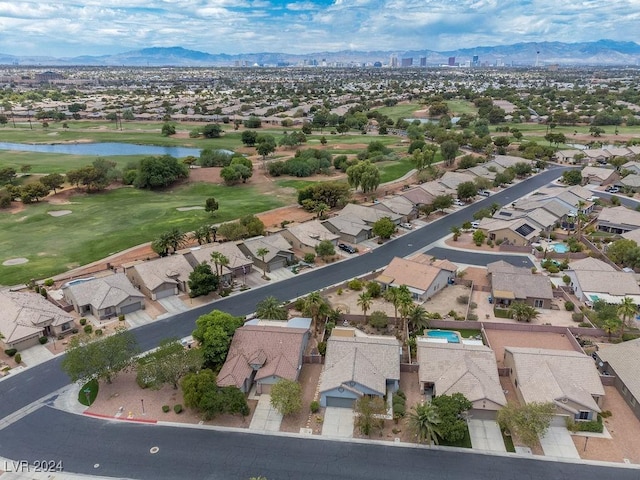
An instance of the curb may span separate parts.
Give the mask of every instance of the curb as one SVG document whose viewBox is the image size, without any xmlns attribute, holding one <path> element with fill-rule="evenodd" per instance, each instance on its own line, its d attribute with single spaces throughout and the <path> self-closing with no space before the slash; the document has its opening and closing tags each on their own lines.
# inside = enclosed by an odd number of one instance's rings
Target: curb
<svg viewBox="0 0 640 480">
<path fill-rule="evenodd" d="M 123 417 L 118 417 L 107 415 L 89 412 L 85 411 L 83 415 L 89 416 L 101 419 L 120 421 L 133 422 L 149 424 L 157 424 L 159 421 L 152 419 L 131 418 Z"/>
</svg>

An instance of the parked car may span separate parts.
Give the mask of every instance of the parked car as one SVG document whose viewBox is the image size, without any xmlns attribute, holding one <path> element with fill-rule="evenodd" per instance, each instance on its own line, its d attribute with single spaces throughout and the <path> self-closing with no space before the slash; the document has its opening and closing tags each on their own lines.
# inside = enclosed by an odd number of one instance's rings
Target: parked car
<svg viewBox="0 0 640 480">
<path fill-rule="evenodd" d="M 352 246 L 343 243 L 339 243 L 338 245 L 339 249 L 351 254 L 356 253 L 357 250 Z"/>
<path fill-rule="evenodd" d="M 478 195 L 479 195 L 483 196 L 488 197 L 490 196 L 491 192 L 487 190 L 480 190 L 479 192 L 478 190 Z"/>
<path fill-rule="evenodd" d="M 454 200 L 453 204 L 457 206 L 465 206 L 466 204 L 462 201 L 458 199 Z"/>
<path fill-rule="evenodd" d="M 405 229 L 409 230 L 413 229 L 413 225 L 410 223 L 401 223 L 400 226 L 401 227 Z"/>
<path fill-rule="evenodd" d="M 607 186 L 606 192 L 611 193 L 617 193 L 621 190 L 617 187 L 613 186 L 609 186 L 608 188 Z"/>
<path fill-rule="evenodd" d="M 479 222 L 477 221 L 473 221 L 475 222 L 471 222 L 471 226 L 473 229 L 477 229 L 479 226 Z"/>
</svg>

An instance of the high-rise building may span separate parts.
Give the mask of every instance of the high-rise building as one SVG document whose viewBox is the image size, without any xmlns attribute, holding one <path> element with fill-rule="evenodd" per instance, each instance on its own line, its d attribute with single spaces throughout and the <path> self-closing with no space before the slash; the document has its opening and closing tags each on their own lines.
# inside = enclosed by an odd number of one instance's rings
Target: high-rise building
<svg viewBox="0 0 640 480">
<path fill-rule="evenodd" d="M 392 68 L 397 68 L 398 66 L 398 59 L 396 55 L 391 55 L 389 65 Z"/>
<path fill-rule="evenodd" d="M 448 66 L 454 66 L 456 65 L 455 61 L 456 59 L 456 57 L 449 57 L 448 60 Z"/>
<path fill-rule="evenodd" d="M 413 58 L 403 58 L 401 61 L 401 66 L 404 67 L 411 67 L 413 64 Z"/>
<path fill-rule="evenodd" d="M 474 55 L 472 58 L 472 65 L 475 67 L 479 66 L 479 57 L 478 55 Z"/>
<path fill-rule="evenodd" d="M 427 58 L 425 57 L 420 57 L 420 67 L 426 67 L 427 63 Z"/>
</svg>

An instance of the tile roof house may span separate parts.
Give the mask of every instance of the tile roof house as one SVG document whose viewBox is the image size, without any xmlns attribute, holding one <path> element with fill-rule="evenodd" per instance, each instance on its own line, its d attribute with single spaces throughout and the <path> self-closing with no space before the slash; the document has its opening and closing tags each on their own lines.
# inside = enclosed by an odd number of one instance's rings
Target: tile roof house
<svg viewBox="0 0 640 480">
<path fill-rule="evenodd" d="M 193 268 L 203 262 L 209 263 L 215 272 L 215 266 L 211 259 L 212 252 L 218 252 L 227 258 L 229 262 L 227 266 L 222 266 L 222 273 L 223 281 L 229 282 L 231 278 L 250 273 L 253 265 L 253 260 L 241 251 L 236 242 L 225 242 L 221 243 L 215 243 L 198 246 L 181 252 Z"/>
<path fill-rule="evenodd" d="M 620 177 L 617 171 L 613 169 L 587 166 L 581 171 L 582 179 L 582 184 L 603 185 L 607 185 L 613 183 L 619 179 Z"/>
<path fill-rule="evenodd" d="M 499 241 L 508 244 L 525 246 L 536 240 L 539 236 L 542 230 L 541 226 L 537 224 L 531 219 L 524 217 L 506 220 L 499 218 L 489 218 L 485 217 L 479 221 L 478 229 L 484 231 L 487 238 L 493 241 Z"/>
<path fill-rule="evenodd" d="M 504 354 L 504 366 L 509 369 L 509 375 L 516 389 L 520 402 L 524 404 L 535 402 L 543 403 L 552 402 L 556 407 L 556 415 L 569 417 L 577 421 L 584 420 L 595 420 L 600 408 L 605 392 L 592 358 L 580 352 L 573 351 L 515 347 L 506 346 Z"/>
<path fill-rule="evenodd" d="M 255 382 L 257 394 L 269 393 L 272 385 L 283 379 L 297 381 L 302 365 L 302 358 L 309 339 L 309 328 L 298 328 L 288 326 L 287 322 L 279 322 L 283 326 L 274 326 L 275 322 L 271 321 L 269 325 L 245 325 L 236 329 L 225 362 L 217 376 L 217 386 L 235 386 L 245 393 L 249 392 Z"/>
<path fill-rule="evenodd" d="M 470 345 L 462 343 L 439 343 L 428 341 L 423 337 L 417 337 L 417 361 L 419 365 L 419 373 L 420 391 L 433 396 L 461 393 L 473 404 L 472 410 L 485 411 L 496 411 L 505 406 L 507 402 L 499 378 L 496 359 L 494 353 L 489 347 L 482 345 Z"/>
<path fill-rule="evenodd" d="M 453 190 L 457 190 L 457 188 L 461 183 L 470 182 L 474 182 L 476 176 L 472 174 L 468 173 L 464 171 L 451 172 L 447 171 L 444 175 L 437 180 L 441 184 L 447 188 Z"/>
<path fill-rule="evenodd" d="M 601 300 L 611 304 L 620 304 L 625 297 L 631 297 L 636 304 L 640 303 L 640 288 L 635 277 L 634 273 L 617 270 L 606 262 L 593 258 L 586 258 L 571 263 L 565 273 L 570 279 L 570 285 L 574 290 L 576 297 L 584 302 L 590 303 Z"/>
<path fill-rule="evenodd" d="M 597 220 L 598 230 L 605 231 L 611 233 L 621 234 L 635 229 L 640 228 L 640 212 L 628 208 L 621 205 L 616 207 L 604 208 L 599 212 Z"/>
<path fill-rule="evenodd" d="M 131 263 L 124 266 L 126 276 L 134 286 L 140 290 L 143 294 L 152 300 L 156 300 L 170 296 L 179 294 L 179 292 L 188 292 L 188 284 L 189 276 L 193 268 L 182 254 L 176 254 L 148 261 L 140 261 Z"/>
<path fill-rule="evenodd" d="M 285 267 L 293 261 L 294 255 L 291 246 L 280 233 L 263 237 L 257 237 L 245 240 L 237 245 L 243 254 L 252 258 L 254 265 L 268 272 Z M 257 252 L 264 248 L 269 252 L 263 258 Z"/>
<path fill-rule="evenodd" d="M 636 193 L 640 188 L 640 174 L 630 174 L 618 180 L 622 186 L 627 187 Z"/>
<path fill-rule="evenodd" d="M 374 203 L 372 207 L 381 211 L 394 214 L 401 215 L 401 220 L 405 222 L 416 218 L 418 212 L 415 204 L 408 199 L 401 195 L 394 195 L 396 196 L 382 198 Z"/>
<path fill-rule="evenodd" d="M 640 162 L 634 161 L 630 161 L 621 166 L 621 170 L 626 170 L 632 173 L 637 175 L 640 174 Z"/>
<path fill-rule="evenodd" d="M 356 400 L 365 395 L 383 397 L 389 392 L 394 392 L 399 388 L 400 372 L 400 359 L 401 347 L 400 343 L 395 337 L 375 336 L 368 336 L 358 333 L 352 328 L 335 327 L 328 341 L 324 366 L 320 380 L 319 389 L 321 406 L 351 408 Z"/>
<path fill-rule="evenodd" d="M 371 226 L 380 219 L 387 217 L 394 223 L 397 225 L 402 222 L 402 215 L 390 212 L 383 211 L 375 208 L 349 203 L 341 211 L 340 215 L 352 215 L 362 220 L 367 225 Z"/>
<path fill-rule="evenodd" d="M 341 214 L 330 218 L 322 222 L 323 227 L 324 226 L 330 231 L 338 235 L 342 241 L 354 244 L 360 243 L 372 237 L 372 227 L 359 217 L 349 214 Z"/>
<path fill-rule="evenodd" d="M 495 305 L 506 307 L 510 306 L 513 302 L 521 302 L 536 308 L 550 308 L 553 297 L 552 283 L 548 277 L 543 275 L 531 273 L 529 269 L 521 267 L 516 267 L 503 261 L 499 261 L 488 264 L 487 268 L 490 278 L 492 299 Z"/>
<path fill-rule="evenodd" d="M 424 205 L 429 205 L 434 201 L 435 195 L 430 194 L 425 190 L 419 187 L 415 187 L 408 190 L 402 192 L 400 195 L 407 199 L 414 205 L 417 207 Z"/>
<path fill-rule="evenodd" d="M 55 336 L 69 332 L 74 326 L 74 318 L 66 312 L 57 307 L 40 295 L 32 292 L 13 292 L 6 290 L 0 292 L 0 332 L 3 337 L 0 341 L 4 344 L 7 349 L 13 348 L 22 349 L 37 345 L 41 336 Z"/>
<path fill-rule="evenodd" d="M 618 390 L 638 419 L 640 419 L 640 377 L 637 372 L 640 372 L 640 339 L 636 339 L 616 344 L 599 344 L 596 353 L 596 364 L 599 371 L 604 374 L 615 376 L 614 384 Z"/>
<path fill-rule="evenodd" d="M 144 295 L 134 287 L 124 273 L 117 273 L 110 276 L 93 279 L 79 283 L 63 286 L 63 294 L 66 301 L 73 305 L 74 309 L 81 315 L 90 314 L 100 320 L 124 314 L 131 313 L 144 308 Z"/>
<path fill-rule="evenodd" d="M 455 277 L 457 267 L 449 262 L 445 264 L 434 265 L 397 257 L 395 257 L 391 262 L 374 280 L 382 285 L 383 289 L 405 285 L 408 287 L 415 300 L 425 301 L 452 282 Z"/>
<path fill-rule="evenodd" d="M 285 229 L 280 232 L 283 237 L 290 243 L 293 248 L 303 251 L 305 253 L 315 253 L 315 247 L 322 241 L 328 241 L 337 246 L 340 236 L 326 228 L 319 220 L 313 220 L 299 224 L 287 225 Z"/>
</svg>

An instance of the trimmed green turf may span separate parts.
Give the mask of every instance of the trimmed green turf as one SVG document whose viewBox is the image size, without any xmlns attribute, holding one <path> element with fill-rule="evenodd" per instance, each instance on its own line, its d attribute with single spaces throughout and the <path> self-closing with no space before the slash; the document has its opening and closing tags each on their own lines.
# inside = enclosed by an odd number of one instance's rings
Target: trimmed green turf
<svg viewBox="0 0 640 480">
<path fill-rule="evenodd" d="M 99 384 L 97 380 L 93 379 L 88 382 L 81 387 L 78 393 L 78 401 L 83 405 L 87 406 L 91 406 L 97 397 L 99 390 Z M 88 394 L 88 400 L 87 397 L 87 392 Z"/>
<path fill-rule="evenodd" d="M 451 113 L 455 115 L 469 114 L 474 115 L 478 114 L 478 110 L 473 103 L 465 100 L 461 100 L 450 100 L 446 101 L 447 104 Z"/>
<path fill-rule="evenodd" d="M 424 105 L 419 104 L 415 103 L 409 104 L 399 104 L 392 107 L 380 107 L 375 110 L 386 116 L 396 121 L 400 118 L 412 118 L 415 111 L 419 110 L 424 109 Z"/>
<path fill-rule="evenodd" d="M 0 165 L 16 168 L 19 173 L 21 165 L 28 165 L 32 166 L 31 173 L 36 174 L 65 173 L 71 170 L 80 168 L 89 165 L 96 159 L 96 155 L 71 155 L 48 153 L 17 151 L 8 151 L 0 150 Z M 117 163 L 118 168 L 122 168 L 132 161 L 141 159 L 145 157 L 144 155 L 133 155 L 129 156 L 116 156 L 104 157 Z"/>
<path fill-rule="evenodd" d="M 84 194 L 72 197 L 70 205 L 33 204 L 17 214 L 0 213 L 0 264 L 7 259 L 22 257 L 29 258 L 29 263 L 12 266 L 0 266 L 0 285 L 11 285 L 25 282 L 32 278 L 45 278 L 64 271 L 105 257 L 111 254 L 152 240 L 162 233 L 174 228 L 189 232 L 206 223 L 218 223 L 283 206 L 286 202 L 273 195 L 263 195 L 250 185 L 241 185 L 230 187 L 201 183 L 197 183 L 159 192 L 126 188 L 90 195 Z M 203 206 L 207 197 L 215 197 L 221 207 L 213 217 L 202 210 L 177 211 L 177 207 Z M 47 213 L 54 210 L 72 210 L 71 214 L 54 218 Z"/>
<path fill-rule="evenodd" d="M 406 157 L 397 161 L 391 162 L 381 162 L 375 165 L 380 169 L 380 183 L 384 183 L 398 179 L 414 168 L 414 164 L 411 158 Z"/>
<path fill-rule="evenodd" d="M 276 185 L 283 188 L 292 188 L 299 189 L 318 182 L 315 181 L 305 180 L 288 179 L 275 180 Z M 329 181 L 332 179 L 328 176 L 325 181 Z"/>
</svg>

